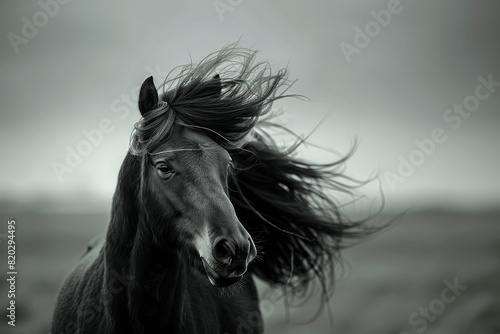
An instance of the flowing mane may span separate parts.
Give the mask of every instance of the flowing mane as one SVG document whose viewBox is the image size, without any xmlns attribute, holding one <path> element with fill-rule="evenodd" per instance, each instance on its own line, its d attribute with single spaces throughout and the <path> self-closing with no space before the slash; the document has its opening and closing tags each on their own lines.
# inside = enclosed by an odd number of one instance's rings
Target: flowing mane
<svg viewBox="0 0 500 334">
<path fill-rule="evenodd" d="M 171 71 L 161 87 L 163 91 L 159 105 L 136 125 L 130 148 L 131 153 L 139 155 L 149 152 L 168 137 L 174 123 L 203 131 L 219 144 L 228 149 L 239 147 L 248 139 L 250 134 L 258 124 L 260 118 L 270 114 L 272 103 L 276 100 L 293 95 L 286 95 L 286 91 L 291 85 L 287 78 L 287 73 L 284 69 L 273 75 L 268 63 L 255 61 L 256 52 L 232 45 L 208 56 L 196 65 L 191 64 L 176 68 L 179 73 Z"/>
</svg>

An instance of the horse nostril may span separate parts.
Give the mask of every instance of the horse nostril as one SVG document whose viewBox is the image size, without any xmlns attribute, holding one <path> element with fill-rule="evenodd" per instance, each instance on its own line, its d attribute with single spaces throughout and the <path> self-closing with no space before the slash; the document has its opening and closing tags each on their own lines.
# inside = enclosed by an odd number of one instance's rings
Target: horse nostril
<svg viewBox="0 0 500 334">
<path fill-rule="evenodd" d="M 232 260 L 233 255 L 234 255 L 229 243 L 226 239 L 222 239 L 216 243 L 214 247 L 213 254 L 214 258 L 218 261 L 224 264 L 230 264 Z"/>
</svg>

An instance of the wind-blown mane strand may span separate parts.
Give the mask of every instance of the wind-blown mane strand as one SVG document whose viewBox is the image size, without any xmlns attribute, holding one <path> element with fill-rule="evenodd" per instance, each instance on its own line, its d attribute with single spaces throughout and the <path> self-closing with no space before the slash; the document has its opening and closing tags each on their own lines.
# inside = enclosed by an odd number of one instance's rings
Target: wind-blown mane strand
<svg viewBox="0 0 500 334">
<path fill-rule="evenodd" d="M 267 62 L 256 62 L 256 51 L 250 51 L 233 44 L 208 56 L 196 65 L 190 64 L 177 68 L 178 73 L 171 72 L 163 84 L 161 99 L 157 106 L 136 124 L 130 147 L 133 154 L 140 155 L 150 152 L 167 138 L 174 124 L 180 124 L 187 127 L 198 127 L 219 144 L 227 148 L 240 147 L 261 117 L 269 114 L 273 101 L 294 95 L 286 93 L 292 83 L 288 80 L 287 71 L 283 69 L 274 74 Z"/>
<path fill-rule="evenodd" d="M 356 188 L 363 184 L 343 175 L 343 166 L 353 151 L 343 158 L 330 164 L 313 164 L 291 157 L 302 142 L 292 145 L 292 149 L 281 149 L 261 135 L 257 136 L 232 155 L 236 162 L 236 170 L 231 181 L 231 189 L 236 189 L 231 194 L 231 199 L 241 220 L 250 233 L 264 230 L 264 260 L 254 263 L 253 268 L 256 275 L 273 285 L 289 287 L 292 291 L 304 289 L 315 277 L 319 279 L 325 298 L 332 292 L 334 280 L 334 267 L 339 258 L 339 252 L 343 246 L 342 239 L 359 239 L 376 231 L 376 228 L 367 228 L 364 220 L 354 222 L 346 219 L 332 198 L 333 192 L 351 193 Z M 352 185 L 342 182 L 342 179 L 349 181 Z"/>
</svg>

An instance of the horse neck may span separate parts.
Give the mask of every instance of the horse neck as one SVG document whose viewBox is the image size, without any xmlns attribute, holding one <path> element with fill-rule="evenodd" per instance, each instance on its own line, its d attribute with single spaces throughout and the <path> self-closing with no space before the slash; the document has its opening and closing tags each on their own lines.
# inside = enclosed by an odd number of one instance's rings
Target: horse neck
<svg viewBox="0 0 500 334">
<path fill-rule="evenodd" d="M 162 252 L 151 248 L 151 239 L 140 236 L 136 241 L 132 252 L 131 271 L 134 277 L 128 289 L 128 305 L 129 313 L 133 321 L 133 325 L 143 329 L 145 333 L 157 332 L 164 328 L 169 328 L 172 333 L 181 332 L 181 324 L 185 323 L 185 312 L 188 301 L 186 299 L 189 281 L 185 279 L 188 275 L 186 266 L 182 262 L 180 254 L 174 250 L 169 250 Z"/>
<path fill-rule="evenodd" d="M 105 286 L 111 285 L 116 279 L 116 274 L 127 275 L 126 288 L 115 294 L 109 294 L 109 313 L 121 322 L 114 325 L 118 332 L 129 332 L 132 327 L 135 333 L 146 333 L 167 326 L 173 330 L 182 324 L 185 316 L 185 293 L 188 282 L 185 278 L 188 274 L 179 254 L 172 249 L 160 254 L 153 246 L 151 236 L 145 226 L 150 226 L 147 221 L 148 217 L 140 205 L 139 199 L 141 191 L 141 158 L 127 154 L 120 171 L 117 186 L 113 200 L 111 219 L 106 239 L 105 252 Z M 151 329 L 147 326 L 156 326 Z M 131 322 L 127 324 L 125 319 Z"/>
</svg>

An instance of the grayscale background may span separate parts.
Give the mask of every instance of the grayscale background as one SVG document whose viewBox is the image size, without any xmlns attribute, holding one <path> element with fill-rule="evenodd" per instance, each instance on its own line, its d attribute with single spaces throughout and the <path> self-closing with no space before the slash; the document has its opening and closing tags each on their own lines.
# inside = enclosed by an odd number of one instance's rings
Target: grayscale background
<svg viewBox="0 0 500 334">
<path fill-rule="evenodd" d="M 393 1 L 266 1 L 256 0 L 121 1 L 72 0 L 58 6 L 22 44 L 12 45 L 13 33 L 22 37 L 25 20 L 41 19 L 45 0 L 0 3 L 0 143 L 1 147 L 0 200 L 0 278 L 5 276 L 7 219 L 17 219 L 17 327 L 6 325 L 7 288 L 5 279 L 0 279 L 0 333 L 48 333 L 56 291 L 85 248 L 90 237 L 106 228 L 118 169 L 127 150 L 129 135 L 139 117 L 135 105 L 138 86 L 153 72 L 157 83 L 175 66 L 198 60 L 224 46 L 239 39 L 241 46 L 259 49 L 258 59 L 269 61 L 275 70 L 288 66 L 291 79 L 298 79 L 292 91 L 307 96 L 310 101 L 284 100 L 274 106 L 285 125 L 305 136 L 324 120 L 309 139 L 312 143 L 346 154 L 356 137 L 360 144 L 345 173 L 362 180 L 379 173 L 380 179 L 360 190 L 367 199 L 345 209 L 357 215 L 381 204 L 379 189 L 384 190 L 386 217 L 402 210 L 411 209 L 400 224 L 344 252 L 348 270 L 340 276 L 331 305 L 334 322 L 332 329 L 326 312 L 311 324 L 300 326 L 286 324 L 282 299 L 266 296 L 275 306 L 265 317 L 267 333 L 500 333 L 500 86 L 457 123 L 446 121 L 447 109 L 473 100 L 481 77 L 500 82 L 500 5 L 495 0 L 465 1 L 400 0 L 399 10 L 384 27 L 376 22 L 372 13 L 387 9 Z M 104 119 L 111 121 L 111 128 L 71 170 L 59 176 L 53 166 L 58 163 L 64 164 L 69 150 L 80 148 L 87 132 L 97 129 Z M 422 308 L 436 307 L 446 283 L 456 280 L 467 288 L 451 303 L 447 303 L 425 326 L 413 323 L 408 319 Z M 341 46 L 355 45 L 357 30 L 367 28 L 374 29 L 365 44 L 347 58 Z M 304 158 L 320 162 L 339 157 L 309 146 L 301 151 Z M 418 141 L 427 143 L 437 128 L 446 136 L 444 142 L 430 144 L 428 154 L 419 153 Z M 315 302 L 292 311 L 292 322 L 307 320 L 314 311 Z M 411 160 L 417 161 L 404 177 L 398 174 L 403 160 Z M 398 183 L 388 181 L 389 176 L 399 175 Z M 226 11 L 217 10 L 216 5 L 225 4 Z M 426 319 L 420 314 L 413 319 Z"/>
</svg>

